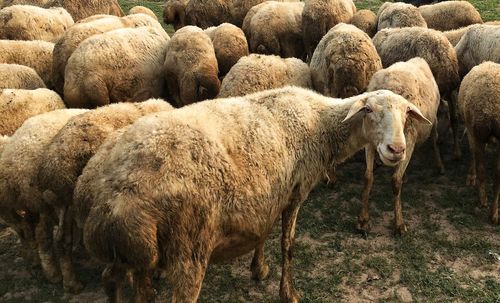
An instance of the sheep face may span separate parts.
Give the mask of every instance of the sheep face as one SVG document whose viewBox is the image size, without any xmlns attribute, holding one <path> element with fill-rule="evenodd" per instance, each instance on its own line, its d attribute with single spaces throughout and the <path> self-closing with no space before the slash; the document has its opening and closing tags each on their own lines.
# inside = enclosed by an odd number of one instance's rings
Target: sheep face
<svg viewBox="0 0 500 303">
<path fill-rule="evenodd" d="M 185 13 L 186 3 L 179 1 L 168 1 L 165 5 L 163 13 L 164 22 L 167 24 L 172 24 L 176 32 L 180 28 L 186 26 L 186 15 Z"/>
<path fill-rule="evenodd" d="M 355 102 L 351 107 L 344 121 L 351 119 L 355 116 L 362 118 L 362 129 L 363 135 L 378 153 L 381 160 L 386 166 L 395 166 L 406 158 L 406 141 L 404 131 L 406 122 L 408 118 L 412 118 L 424 123 L 433 124 L 427 119 L 426 119 L 417 107 L 402 97 L 386 90 L 380 90 L 373 95 L 367 93 L 367 98 L 363 98 Z"/>
</svg>

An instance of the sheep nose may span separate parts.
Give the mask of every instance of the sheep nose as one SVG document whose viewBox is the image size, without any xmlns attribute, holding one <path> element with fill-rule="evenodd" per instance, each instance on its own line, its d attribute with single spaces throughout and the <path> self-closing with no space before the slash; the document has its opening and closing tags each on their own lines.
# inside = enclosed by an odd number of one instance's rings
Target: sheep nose
<svg viewBox="0 0 500 303">
<path fill-rule="evenodd" d="M 402 144 L 388 144 L 387 147 L 388 150 L 392 153 L 396 155 L 398 155 L 402 154 L 405 150 L 405 146 Z"/>
</svg>

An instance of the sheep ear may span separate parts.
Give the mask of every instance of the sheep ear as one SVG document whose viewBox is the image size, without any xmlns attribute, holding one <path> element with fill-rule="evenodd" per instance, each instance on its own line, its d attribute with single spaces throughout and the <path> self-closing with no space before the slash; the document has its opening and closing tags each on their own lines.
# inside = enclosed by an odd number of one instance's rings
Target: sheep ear
<svg viewBox="0 0 500 303">
<path fill-rule="evenodd" d="M 356 101 L 351 107 L 347 115 L 342 122 L 343 123 L 349 120 L 354 116 L 365 108 L 365 99 L 361 99 L 361 100 Z"/>
<path fill-rule="evenodd" d="M 414 104 L 409 103 L 407 111 L 408 115 L 412 118 L 420 122 L 427 124 L 432 125 L 432 122 L 426 118 Z"/>
</svg>

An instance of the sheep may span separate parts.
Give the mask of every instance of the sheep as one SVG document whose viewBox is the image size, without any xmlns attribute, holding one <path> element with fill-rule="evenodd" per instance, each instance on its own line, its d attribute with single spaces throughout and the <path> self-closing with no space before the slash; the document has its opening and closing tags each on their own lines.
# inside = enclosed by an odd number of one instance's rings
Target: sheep
<svg viewBox="0 0 500 303">
<path fill-rule="evenodd" d="M 267 1 L 252 8 L 248 13 L 244 20 L 242 28 L 248 40 L 250 51 L 254 53 L 269 54 L 278 55 L 282 57 L 294 57 L 303 59 L 305 54 L 302 36 L 302 13 L 304 6 L 304 2 L 285 2 Z"/>
<path fill-rule="evenodd" d="M 379 9 L 377 16 L 377 30 L 379 31 L 384 28 L 411 27 L 428 27 L 426 22 L 420 13 L 418 8 L 410 4 L 403 3 L 399 2 L 395 3 L 385 2 Z"/>
<path fill-rule="evenodd" d="M 151 26 L 163 31 L 161 24 L 155 20 L 143 14 L 134 14 L 122 17 L 108 16 L 92 20 L 82 23 L 78 23 L 68 29 L 59 41 L 54 45 L 53 61 L 52 70 L 55 89 L 58 92 L 62 94 L 64 90 L 64 75 L 67 62 L 71 55 L 80 44 L 86 39 L 92 36 L 103 33 L 122 28 L 132 28 L 144 26 Z"/>
<path fill-rule="evenodd" d="M 53 43 L 44 41 L 32 41 L 0 40 L 0 63 L 16 64 L 28 66 L 34 69 L 44 82 L 47 87 L 52 87 L 52 60 L 54 45 Z"/>
<path fill-rule="evenodd" d="M 225 22 L 229 22 L 232 20 L 231 11 L 232 0 L 189 0 L 186 5 L 185 12 L 186 24 L 193 25 L 205 29 L 212 26 L 216 26 Z"/>
<path fill-rule="evenodd" d="M 48 4 L 51 5 L 49 4 L 53 3 L 53 0 L 5 0 L 0 6 L 0 8 L 2 8 L 15 5 L 31 5 L 35 6 L 44 7 Z"/>
<path fill-rule="evenodd" d="M 187 25 L 186 16 L 186 7 L 189 0 L 167 0 L 164 5 L 163 18 L 165 24 L 172 24 L 176 31 L 181 28 Z"/>
<path fill-rule="evenodd" d="M 231 68 L 240 58 L 249 54 L 248 45 L 245 35 L 242 30 L 233 24 L 224 23 L 216 27 L 211 27 L 203 31 L 211 38 L 214 48 L 215 54 L 217 59 L 220 77 L 224 77 L 228 73 Z"/>
<path fill-rule="evenodd" d="M 427 62 L 421 58 L 417 57 L 404 62 L 398 62 L 385 69 L 379 71 L 373 75 L 367 90 L 372 91 L 386 89 L 402 96 L 417 107 L 428 120 L 432 122 L 433 126 L 414 123 L 410 120 L 405 126 L 406 157 L 394 168 L 392 177 L 393 195 L 394 193 L 395 233 L 401 234 L 407 231 L 403 219 L 401 201 L 402 180 L 413 153 L 415 147 L 432 137 L 433 146 L 437 167 L 440 173 L 444 173 L 444 168 L 437 143 L 437 113 L 440 102 L 440 96 L 439 89 Z M 365 147 L 366 160 L 366 166 L 364 187 L 362 195 L 362 208 L 358 218 L 357 229 L 365 234 L 368 230 L 369 216 L 369 197 L 373 182 L 373 167 L 376 151 L 373 146 Z M 381 158 L 383 162 L 388 160 Z"/>
<path fill-rule="evenodd" d="M 146 7 L 142 6 L 135 6 L 131 8 L 128 13 L 129 15 L 136 14 L 144 14 L 149 16 L 158 21 L 158 19 L 155 13 L 150 9 Z"/>
<path fill-rule="evenodd" d="M 482 207 L 487 207 L 487 195 L 485 181 L 486 177 L 485 160 L 485 147 L 489 140 L 493 138 L 500 140 L 500 118 L 499 114 L 500 110 L 500 64 L 492 62 L 485 62 L 472 68 L 470 72 L 465 76 L 460 86 L 458 97 L 458 103 L 461 116 L 464 118 L 472 157 L 471 165 L 467 178 L 467 185 L 477 186 L 479 194 L 479 202 Z M 490 219 L 493 224 L 498 224 L 499 220 L 498 211 L 498 205 L 500 193 L 500 152 L 497 147 L 497 154 L 493 198 L 490 208 Z"/>
<path fill-rule="evenodd" d="M 282 87 L 289 85 L 297 86 L 307 88 L 312 88 L 312 83 L 310 70 L 308 65 L 299 59 L 295 58 L 283 58 L 273 55 L 265 55 L 253 54 L 241 58 L 231 69 L 222 82 L 218 98 L 241 96 L 255 92 Z"/>
<path fill-rule="evenodd" d="M 473 25 L 470 25 L 456 29 L 447 31 L 442 32 L 454 47 L 458 44 L 458 43 L 462 37 Z M 482 23 L 485 25 L 500 25 L 500 21 L 490 21 Z"/>
<path fill-rule="evenodd" d="M 496 25 L 473 25 L 466 32 L 455 47 L 459 66 L 459 75 L 463 77 L 475 66 L 480 64 L 485 61 L 490 61 L 500 63 L 500 26 Z"/>
<path fill-rule="evenodd" d="M 253 7 L 266 1 L 267 0 L 233 0 L 231 8 L 232 22 L 230 22 L 239 27 L 242 27 L 243 21 L 245 18 L 249 10 Z M 275 1 L 284 2 L 295 2 L 299 0 L 277 0 Z"/>
<path fill-rule="evenodd" d="M 39 114 L 55 110 L 65 108 L 64 102 L 56 92 L 43 88 L 33 90 L 17 89 L 0 89 L 0 115 L 3 119 L 0 119 L 0 135 L 6 135 L 11 136 L 23 123 L 26 119 Z"/>
<path fill-rule="evenodd" d="M 15 64 L 0 64 L 0 89 L 10 88 L 15 89 L 29 89 L 46 88 L 44 82 L 36 72 L 33 68 L 27 66 Z"/>
<path fill-rule="evenodd" d="M 356 12 L 353 16 L 350 23 L 355 26 L 367 33 L 369 37 L 373 37 L 376 34 L 377 30 L 377 18 L 376 14 L 369 10 L 365 9 Z"/>
<path fill-rule="evenodd" d="M 105 14 L 119 16 L 119 17 L 124 16 L 124 14 L 117 0 L 56 0 L 58 4 L 66 9 L 71 15 L 75 21 L 75 22 L 88 17 L 98 14 Z"/>
<path fill-rule="evenodd" d="M 368 93 L 345 100 L 332 99 L 302 88 L 288 87 L 239 97 L 202 102 L 166 113 L 159 113 L 138 120 L 119 137 L 103 164 L 95 170 L 85 169 L 81 178 L 88 174 L 93 176 L 88 188 L 75 187 L 75 198 L 82 192 L 92 192 L 93 200 L 84 228 L 84 243 L 91 255 L 108 264 L 102 275 L 109 298 L 119 301 L 122 282 L 127 271 L 134 270 L 135 303 L 145 301 L 149 272 L 158 267 L 168 270 L 172 284 L 172 302 L 196 302 L 208 262 L 239 256 L 262 245 L 282 214 L 282 273 L 280 295 L 283 302 L 298 302 L 299 296 L 293 286 L 291 261 L 296 218 L 301 205 L 311 190 L 322 178 L 330 166 L 341 162 L 368 144 L 379 146 L 379 153 L 395 162 L 389 164 L 396 165 L 403 158 L 387 150 L 387 144 L 397 144 L 399 148 L 404 149 L 403 129 L 408 109 L 412 118 L 429 123 L 415 106 L 400 96 L 386 90 Z M 256 262 L 265 263 L 263 254 Z"/>
<path fill-rule="evenodd" d="M 165 31 L 150 27 L 118 29 L 88 38 L 79 45 L 70 57 L 65 68 L 64 99 L 68 107 L 78 107 L 91 108 L 112 103 L 130 101 L 142 101 L 154 97 L 161 97 L 165 94 L 164 89 L 163 64 L 167 42 L 169 38 Z"/>
<path fill-rule="evenodd" d="M 310 60 L 317 45 L 322 38 L 331 28 L 340 23 L 349 23 L 356 12 L 356 8 L 352 0 L 307 0 L 305 3 L 302 14 L 302 36 L 306 53 L 309 59 Z"/>
<path fill-rule="evenodd" d="M 44 202 L 51 207 L 42 210 L 58 217 L 60 230 L 56 241 L 60 254 L 60 267 L 62 272 L 64 289 L 75 294 L 80 291 L 82 287 L 74 272 L 71 257 L 73 237 L 72 201 L 75 184 L 85 165 L 110 133 L 131 123 L 140 117 L 150 113 L 173 109 L 165 100 L 152 99 L 141 103 L 121 103 L 113 104 L 93 110 L 71 118 L 52 139 L 45 151 L 38 173 L 38 187 L 43 194 Z"/>
<path fill-rule="evenodd" d="M 419 27 L 408 27 L 404 28 L 396 28 L 384 29 L 376 34 L 372 40 L 382 61 L 384 68 L 389 66 L 396 62 L 408 60 L 414 57 L 420 57 L 427 61 L 432 71 L 440 91 L 441 98 L 449 101 L 450 117 L 450 123 L 453 131 L 454 143 L 454 154 L 455 158 L 461 158 L 461 153 L 459 141 L 457 107 L 455 98 L 451 98 L 451 93 L 458 88 L 460 81 L 458 69 L 457 55 L 454 48 L 441 32 L 431 29 Z"/>
<path fill-rule="evenodd" d="M 168 43 L 166 53 L 164 65 L 164 74 L 167 88 L 175 106 L 180 107 L 195 102 L 213 98 L 218 94 L 220 87 L 220 82 L 218 78 L 219 71 L 216 56 L 212 42 L 208 35 L 200 28 L 193 26 L 185 26 L 176 32 Z"/>
<path fill-rule="evenodd" d="M 328 32 L 321 40 L 313 54 L 310 64 L 311 73 L 314 89 L 326 96 L 346 98 L 364 92 L 373 74 L 377 71 L 382 68 L 382 63 L 372 42 L 368 35 L 353 25 L 340 23 L 328 31 Z"/>
<path fill-rule="evenodd" d="M 54 7 L 47 9 L 35 6 L 25 5 L 15 5 L 4 8 L 0 10 L 0 39 L 15 40 L 42 40 L 50 42 L 55 42 L 63 35 L 65 30 L 74 23 L 72 17 L 64 8 Z"/>
<path fill-rule="evenodd" d="M 50 141 L 72 116 L 80 114 L 85 110 L 69 109 L 60 109 L 29 118 L 12 136 L 9 143 L 5 145 L 0 160 L 0 217 L 4 218 L 18 233 L 24 246 L 37 248 L 43 271 L 48 280 L 52 282 L 59 282 L 60 276 L 55 261 L 52 249 L 52 229 L 51 218 L 44 215 L 40 212 L 45 206 L 42 202 L 42 194 L 36 185 L 36 178 L 41 159 L 47 145 Z M 32 230 L 36 227 L 35 232 Z"/>
<path fill-rule="evenodd" d="M 483 23 L 480 14 L 472 4 L 467 1 L 444 1 L 444 2 L 433 4 L 420 6 L 418 9 L 425 20 L 427 24 L 428 28 L 444 31 L 451 30 L 477 23 Z"/>
</svg>

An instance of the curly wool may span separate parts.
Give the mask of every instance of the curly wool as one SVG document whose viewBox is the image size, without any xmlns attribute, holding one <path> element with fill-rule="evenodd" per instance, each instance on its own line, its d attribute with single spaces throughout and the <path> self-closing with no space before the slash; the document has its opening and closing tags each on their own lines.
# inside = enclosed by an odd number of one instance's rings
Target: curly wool
<svg viewBox="0 0 500 303">
<path fill-rule="evenodd" d="M 0 64 L 0 89 L 8 88 L 15 89 L 29 89 L 46 88 L 45 84 L 44 82 L 33 68 L 27 66 L 15 64 Z"/>
</svg>

